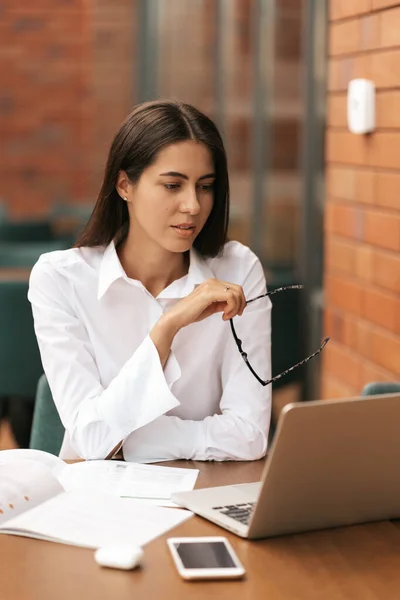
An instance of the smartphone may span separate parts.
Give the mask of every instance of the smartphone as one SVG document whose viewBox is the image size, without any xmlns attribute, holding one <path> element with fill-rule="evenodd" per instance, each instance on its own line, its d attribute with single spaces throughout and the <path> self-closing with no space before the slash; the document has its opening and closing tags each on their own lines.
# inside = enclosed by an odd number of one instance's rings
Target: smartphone
<svg viewBox="0 0 400 600">
<path fill-rule="evenodd" d="M 223 579 L 228 578 L 232 579 L 244 577 L 245 571 L 243 566 L 240 562 L 228 540 L 224 537 L 183 537 L 179 538 L 168 538 L 167 542 L 179 574 L 185 579 L 191 580 L 196 579 Z"/>
</svg>

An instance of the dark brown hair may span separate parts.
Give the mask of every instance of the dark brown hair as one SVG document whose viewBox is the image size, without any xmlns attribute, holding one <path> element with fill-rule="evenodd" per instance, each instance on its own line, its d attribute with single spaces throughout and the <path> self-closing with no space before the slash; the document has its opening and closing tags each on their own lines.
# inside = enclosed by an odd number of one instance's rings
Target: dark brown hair
<svg viewBox="0 0 400 600">
<path fill-rule="evenodd" d="M 108 245 L 113 239 L 118 244 L 125 236 L 129 227 L 129 216 L 126 202 L 117 194 L 116 187 L 119 170 L 124 170 L 132 183 L 136 183 L 145 169 L 153 163 L 162 149 L 171 144 L 187 140 L 195 140 L 204 144 L 212 154 L 216 176 L 212 211 L 202 230 L 195 240 L 194 247 L 203 257 L 216 256 L 221 252 L 226 241 L 229 215 L 229 185 L 226 154 L 221 137 L 215 124 L 205 115 L 190 105 L 174 101 L 160 100 L 137 105 L 121 126 L 111 145 L 102 186 L 90 219 L 76 243 L 76 247 Z"/>
</svg>

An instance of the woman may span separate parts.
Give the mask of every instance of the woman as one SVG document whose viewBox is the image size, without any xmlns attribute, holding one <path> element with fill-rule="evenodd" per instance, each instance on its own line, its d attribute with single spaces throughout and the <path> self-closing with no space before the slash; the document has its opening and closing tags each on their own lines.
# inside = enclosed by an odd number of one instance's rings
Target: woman
<svg viewBox="0 0 400 600">
<path fill-rule="evenodd" d="M 66 433 L 60 454 L 62 458 L 104 459 L 114 456 L 121 448 L 125 459 L 139 462 L 174 459 L 219 460 L 253 460 L 265 455 L 270 417 L 270 386 L 262 387 L 246 367 L 232 337 L 228 321 L 234 317 L 252 363 L 262 374 L 270 375 L 270 300 L 266 298 L 247 307 L 245 298 L 265 293 L 265 279 L 259 259 L 246 247 L 237 242 L 226 242 L 229 208 L 229 188 L 225 148 L 213 121 L 189 105 L 167 101 L 157 101 L 138 105 L 121 126 L 111 146 L 101 191 L 89 222 L 74 249 L 44 254 L 32 270 L 29 293 L 42 361 Z"/>
</svg>

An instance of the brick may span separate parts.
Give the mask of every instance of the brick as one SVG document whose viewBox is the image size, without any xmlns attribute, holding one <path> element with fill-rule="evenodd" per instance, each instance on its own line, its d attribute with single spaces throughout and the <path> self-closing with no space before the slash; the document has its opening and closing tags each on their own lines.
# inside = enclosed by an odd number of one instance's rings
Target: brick
<svg viewBox="0 0 400 600">
<path fill-rule="evenodd" d="M 355 391 L 345 384 L 330 375 L 324 373 L 322 377 L 321 384 L 321 399 L 330 399 L 345 398 L 349 398 L 356 395 Z"/>
<path fill-rule="evenodd" d="M 328 61 L 328 70 L 327 87 L 328 91 L 340 90 L 341 77 L 340 76 L 340 66 L 342 61 L 339 59 L 332 59 Z"/>
<path fill-rule="evenodd" d="M 370 170 L 357 169 L 355 175 L 355 194 L 354 201 L 369 205 L 374 204 L 375 199 L 376 179 L 376 173 Z"/>
<path fill-rule="evenodd" d="M 356 246 L 355 267 L 355 276 L 360 280 L 371 283 L 374 279 L 374 251 L 372 247 L 366 246 Z"/>
<path fill-rule="evenodd" d="M 388 51 L 374 53 L 369 56 L 370 66 L 370 78 L 374 81 L 377 88 L 388 87 L 398 87 L 400 84 L 400 50 L 396 49 Z"/>
<path fill-rule="evenodd" d="M 322 399 L 331 400 L 329 399 L 346 398 L 351 398 L 359 395 L 359 391 L 351 386 L 345 383 L 341 380 L 328 373 L 324 369 L 321 379 L 321 390 L 320 394 Z"/>
<path fill-rule="evenodd" d="M 376 167 L 380 167 L 390 169 L 400 169 L 400 132 L 396 133 L 388 132 L 378 132 L 369 137 L 369 142 L 366 146 L 364 156 L 368 165 Z"/>
<path fill-rule="evenodd" d="M 342 340 L 345 345 L 350 348 L 356 350 L 357 348 L 358 339 L 357 334 L 358 330 L 357 319 L 355 319 L 353 315 L 349 314 L 349 315 L 344 314 L 342 317 Z"/>
<path fill-rule="evenodd" d="M 332 56 L 343 54 L 348 54 L 357 51 L 360 45 L 360 31 L 359 22 L 356 18 L 348 21 L 333 23 L 330 28 L 329 39 L 329 54 Z"/>
<path fill-rule="evenodd" d="M 373 255 L 373 280 L 375 284 L 400 295 L 400 255 L 387 252 L 375 251 Z"/>
<path fill-rule="evenodd" d="M 339 341 L 340 341 L 340 325 L 339 321 L 337 317 L 337 312 L 329 306 L 327 306 L 324 311 L 323 316 L 323 328 L 324 336 L 329 336 Z"/>
<path fill-rule="evenodd" d="M 27 196 L 21 196 L 14 193 L 9 194 L 6 199 L 7 213 L 10 219 L 20 219 L 25 217 L 29 214 L 30 218 L 40 217 L 48 213 L 51 205 L 52 199 L 44 190 L 32 189 L 31 185 L 29 196 L 27 201 Z"/>
<path fill-rule="evenodd" d="M 327 196 L 338 199 L 358 202 L 364 204 L 374 204 L 376 196 L 376 172 L 369 170 L 331 164 L 327 166 L 326 183 Z"/>
<path fill-rule="evenodd" d="M 380 35 L 382 47 L 391 47 L 400 45 L 400 7 L 398 7 L 390 10 L 384 11 L 380 14 L 380 25 L 381 35 Z"/>
<path fill-rule="evenodd" d="M 360 30 L 359 37 L 359 49 L 365 51 L 379 48 L 381 45 L 381 13 L 361 17 L 359 20 L 359 26 Z"/>
<path fill-rule="evenodd" d="M 390 212 L 386 212 L 375 210 L 369 210 L 365 212 L 364 235 L 364 239 L 367 243 L 392 250 L 400 251 L 400 215 Z"/>
<path fill-rule="evenodd" d="M 367 162 L 368 141 L 363 136 L 351 134 L 350 132 L 338 130 L 327 130 L 326 149 L 326 162 L 335 162 L 344 164 L 363 165 Z"/>
<path fill-rule="evenodd" d="M 376 96 L 376 128 L 400 128 L 400 113 L 399 109 L 400 103 L 400 91 L 394 91 L 379 91 Z"/>
<path fill-rule="evenodd" d="M 363 316 L 369 321 L 378 325 L 396 334 L 400 334 L 400 296 L 397 297 L 391 294 L 372 288 L 364 291 L 364 312 Z"/>
<path fill-rule="evenodd" d="M 400 337 L 377 329 L 375 329 L 370 331 L 370 344 L 368 348 L 369 357 L 371 361 L 396 374 L 397 378 L 400 376 Z"/>
<path fill-rule="evenodd" d="M 121 0 L 112 8 L 109 0 L 98 0 L 95 4 L 80 0 L 35 0 L 27 6 L 11 0 L 3 0 L 2 5 L 0 64 L 3 80 L 0 96 L 0 112 L 2 139 L 0 150 L 2 194 L 14 215 L 27 216 L 47 210 L 53 199 L 62 196 L 66 201 L 93 197 L 98 184 L 92 174 L 98 172 L 103 163 L 114 130 L 128 111 L 131 94 L 131 57 L 134 41 L 132 16 L 135 8 L 130 0 Z M 118 64 L 109 60 L 110 50 Z"/>
<path fill-rule="evenodd" d="M 370 12 L 372 8 L 372 0 L 331 0 L 329 3 L 329 16 L 331 20 L 343 19 L 349 17 L 361 14 Z"/>
<path fill-rule="evenodd" d="M 325 310 L 324 327 L 324 335 L 328 336 L 347 347 L 355 349 L 357 348 L 358 338 L 357 318 L 353 315 L 345 312 L 337 308 L 328 305 Z"/>
<path fill-rule="evenodd" d="M 392 372 L 376 365 L 366 360 L 365 361 L 362 367 L 362 388 L 369 383 L 378 382 L 392 382 L 397 380 L 397 376 Z"/>
<path fill-rule="evenodd" d="M 325 244 L 325 262 L 327 269 L 330 274 L 339 273 L 343 273 L 349 275 L 354 275 L 356 268 L 356 248 L 354 244 L 350 244 L 338 239 L 328 238 Z"/>
<path fill-rule="evenodd" d="M 331 94 L 328 96 L 327 113 L 327 125 L 330 127 L 347 127 L 347 99 L 345 94 Z"/>
<path fill-rule="evenodd" d="M 344 346 L 338 344 L 332 339 L 325 348 L 324 365 L 325 371 L 333 376 L 337 379 L 342 381 L 346 384 L 356 389 L 360 387 L 362 378 L 361 361 L 359 357 L 353 352 L 349 350 Z"/>
<path fill-rule="evenodd" d="M 68 2 L 55 2 L 55 0 L 35 0 L 35 2 L 27 6 L 22 3 L 16 3 L 11 0 L 2 0 L 2 5 L 6 6 L 8 12 L 15 13 L 32 14 L 38 12 L 42 12 L 47 13 L 54 10 L 56 4 L 60 10 L 68 10 L 76 12 L 77 10 L 81 10 L 86 4 L 81 0 L 70 0 Z"/>
<path fill-rule="evenodd" d="M 367 358 L 370 358 L 370 349 L 372 341 L 372 325 L 365 321 L 357 320 L 356 327 L 356 348 L 357 353 Z"/>
<path fill-rule="evenodd" d="M 357 77 L 367 78 L 371 78 L 371 59 L 369 55 L 365 54 L 361 54 L 354 56 L 333 58 L 329 61 L 328 68 L 328 91 L 342 91 L 347 90 L 349 81 Z"/>
<path fill-rule="evenodd" d="M 335 307 L 356 315 L 362 314 L 363 300 L 363 288 L 352 280 L 343 276 L 333 275 L 326 275 L 325 280 L 326 302 L 328 306 Z"/>
<path fill-rule="evenodd" d="M 400 173 L 388 172 L 378 172 L 376 175 L 376 204 L 379 206 L 400 210 Z"/>
<path fill-rule="evenodd" d="M 356 181 L 356 172 L 354 168 L 346 166 L 340 166 L 328 163 L 326 171 L 326 192 L 327 196 L 332 198 L 352 201 L 355 197 Z"/>
<path fill-rule="evenodd" d="M 364 236 L 364 212 L 362 208 L 348 205 L 347 204 L 330 201 L 326 204 L 325 225 L 325 229 L 328 233 L 332 233 L 356 240 L 362 240 Z"/>
</svg>

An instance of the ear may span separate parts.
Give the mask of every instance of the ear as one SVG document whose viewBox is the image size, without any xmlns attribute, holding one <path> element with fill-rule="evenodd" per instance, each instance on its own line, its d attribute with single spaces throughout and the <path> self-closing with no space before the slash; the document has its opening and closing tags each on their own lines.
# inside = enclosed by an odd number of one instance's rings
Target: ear
<svg viewBox="0 0 400 600">
<path fill-rule="evenodd" d="M 116 185 L 116 190 L 121 198 L 126 201 L 129 201 L 129 182 L 130 184 L 127 174 L 122 169 L 118 174 Z"/>
</svg>

